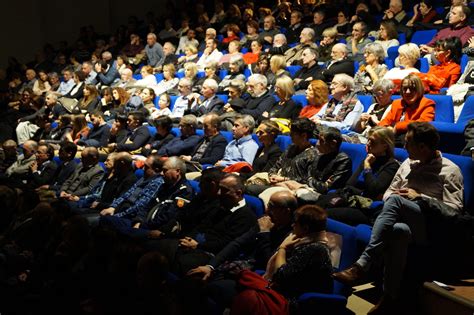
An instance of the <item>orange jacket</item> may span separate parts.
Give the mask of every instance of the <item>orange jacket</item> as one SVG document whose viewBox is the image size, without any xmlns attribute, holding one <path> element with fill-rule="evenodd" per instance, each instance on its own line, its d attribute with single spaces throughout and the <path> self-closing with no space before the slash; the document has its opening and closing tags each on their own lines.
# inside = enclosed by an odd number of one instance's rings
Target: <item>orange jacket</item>
<svg viewBox="0 0 474 315">
<path fill-rule="evenodd" d="M 317 107 L 314 105 L 308 105 L 304 107 L 303 107 L 299 115 L 300 118 L 307 117 L 305 118 L 310 118 L 317 114 L 319 112 L 323 105 Z"/>
<path fill-rule="evenodd" d="M 429 92 L 425 91 L 427 93 L 437 94 L 441 88 L 448 87 L 457 82 L 461 74 L 461 69 L 460 65 L 453 62 L 447 62 L 449 63 L 435 65 L 431 66 L 429 70 L 426 74 L 422 73 L 416 73 L 422 79 L 423 83 L 429 87 Z"/>
<path fill-rule="evenodd" d="M 394 100 L 390 111 L 382 121 L 377 125 L 382 126 L 394 126 L 396 134 L 404 133 L 407 131 L 407 127 L 409 123 L 414 122 L 429 122 L 434 120 L 435 114 L 435 103 L 433 100 L 423 97 L 420 101 L 417 107 L 405 107 L 406 103 L 401 99 Z M 404 117 L 403 121 L 400 121 L 403 115 L 404 113 Z"/>
</svg>

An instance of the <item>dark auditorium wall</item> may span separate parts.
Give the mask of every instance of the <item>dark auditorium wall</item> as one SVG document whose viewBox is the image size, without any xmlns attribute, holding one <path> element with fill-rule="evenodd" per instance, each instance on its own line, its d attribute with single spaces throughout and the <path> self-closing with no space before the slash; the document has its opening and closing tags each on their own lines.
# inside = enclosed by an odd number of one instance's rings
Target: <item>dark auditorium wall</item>
<svg viewBox="0 0 474 315">
<path fill-rule="evenodd" d="M 47 1 L 31 0 L 15 0 L 4 3 L 0 15 L 0 25 L 2 44 L 0 51 L 0 67 L 5 67 L 7 63 L 7 58 L 12 55 L 17 56 L 22 63 L 32 60 L 35 54 L 45 43 L 50 42 L 56 47 L 59 41 L 65 39 L 71 44 L 78 38 L 79 27 L 91 24 L 95 26 L 96 32 L 100 34 L 113 32 L 119 24 L 127 24 L 127 16 L 135 15 L 142 19 L 147 11 L 153 11 L 157 17 L 163 10 L 166 0 L 135 0 L 131 1 L 119 0 L 83 0 L 79 1 L 57 0 Z"/>
</svg>

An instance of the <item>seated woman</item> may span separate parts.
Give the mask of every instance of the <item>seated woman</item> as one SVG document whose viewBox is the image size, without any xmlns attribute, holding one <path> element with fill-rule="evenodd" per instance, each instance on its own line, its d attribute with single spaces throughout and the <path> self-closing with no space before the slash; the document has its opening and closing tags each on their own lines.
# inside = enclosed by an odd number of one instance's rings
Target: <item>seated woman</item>
<svg viewBox="0 0 474 315">
<path fill-rule="evenodd" d="M 382 46 L 384 53 L 384 57 L 388 56 L 388 48 L 395 46 L 399 46 L 397 27 L 392 20 L 382 20 L 380 25 L 378 39 L 374 43 L 380 44 Z M 381 62 L 383 64 L 383 58 Z"/>
<path fill-rule="evenodd" d="M 376 102 L 370 105 L 366 112 L 361 114 L 360 118 L 353 129 L 356 132 L 353 134 L 349 133 L 345 139 L 347 142 L 356 143 L 366 143 L 367 141 L 368 133 L 373 127 L 378 125 L 382 119 L 384 119 L 391 109 L 392 100 L 391 97 L 393 93 L 394 84 L 391 80 L 383 79 L 378 79 L 373 86 L 373 92 Z"/>
<path fill-rule="evenodd" d="M 230 83 L 227 89 L 229 97 L 227 102 L 224 106 L 224 113 L 220 116 L 221 122 L 221 130 L 225 130 L 230 131 L 232 130 L 233 124 L 235 118 L 245 106 L 245 101 L 241 98 L 245 90 L 246 86 L 244 81 L 239 79 L 233 79 Z M 229 106 L 232 110 L 228 112 L 225 112 Z"/>
<path fill-rule="evenodd" d="M 179 57 L 178 60 L 177 68 L 181 71 L 181 69 L 184 69 L 184 65 L 189 62 L 195 63 L 199 60 L 197 47 L 193 45 L 187 45 L 185 48 L 184 52 L 184 56 Z"/>
<path fill-rule="evenodd" d="M 329 98 L 328 87 L 324 81 L 320 80 L 312 80 L 308 86 L 305 94 L 308 101 L 308 105 L 302 108 L 300 112 L 299 117 L 304 118 L 302 117 L 310 118 L 317 114 L 322 107 L 328 102 Z"/>
<path fill-rule="evenodd" d="M 398 86 L 399 88 L 401 80 L 411 73 L 419 73 L 419 70 L 414 67 L 420 57 L 420 51 L 419 47 L 415 44 L 411 43 L 406 43 L 408 44 L 401 45 L 398 50 L 399 55 L 398 60 L 400 66 L 390 69 L 383 77 L 384 79 L 388 79 L 393 80 L 397 88 Z"/>
<path fill-rule="evenodd" d="M 424 97 L 424 87 L 420 78 L 415 74 L 410 74 L 402 80 L 401 89 L 401 94 L 402 98 L 393 101 L 391 109 L 383 120 L 377 125 L 387 127 L 392 127 L 394 130 L 396 138 L 395 142 L 397 147 L 403 147 L 408 124 L 412 122 L 429 122 L 434 120 L 435 114 L 435 102 L 432 100 Z"/>
<path fill-rule="evenodd" d="M 227 69 L 229 68 L 229 64 L 231 61 L 231 59 L 239 57 L 242 58 L 242 54 L 240 51 L 241 49 L 241 45 L 239 41 L 235 40 L 234 40 L 229 43 L 228 48 L 228 53 L 222 56 L 220 60 L 219 61 L 219 66 L 223 69 Z"/>
<path fill-rule="evenodd" d="M 197 78 L 198 68 L 195 62 L 187 62 L 184 66 L 185 77 L 189 79 L 191 81 L 191 85 L 194 86 L 194 85 L 197 81 Z"/>
<path fill-rule="evenodd" d="M 358 93 L 364 93 L 371 94 L 373 88 L 373 84 L 387 73 L 388 69 L 384 62 L 385 54 L 384 50 L 382 46 L 376 43 L 371 43 L 366 45 L 364 51 L 364 57 L 365 61 L 359 68 L 357 72 L 354 77 L 354 81 L 356 86 L 355 89 Z"/>
<path fill-rule="evenodd" d="M 268 88 L 273 89 L 278 78 L 280 78 L 284 76 L 286 76 L 290 77 L 290 75 L 288 71 L 285 70 L 286 66 L 285 57 L 282 55 L 273 55 L 270 59 L 270 69 L 272 74 L 270 78 L 268 78 Z"/>
<path fill-rule="evenodd" d="M 142 75 L 142 79 L 136 81 L 134 85 L 136 87 L 145 87 L 152 86 L 157 84 L 157 82 L 156 78 L 154 74 L 153 67 L 146 65 L 141 68 L 140 73 Z"/>
<path fill-rule="evenodd" d="M 79 101 L 78 106 L 78 110 L 82 113 L 92 113 L 97 110 L 100 110 L 100 106 L 99 93 L 95 85 L 89 84 L 84 87 L 83 94 L 84 92 L 84 97 Z"/>
<path fill-rule="evenodd" d="M 220 50 L 226 50 L 230 42 L 240 40 L 240 39 L 238 35 L 240 33 L 240 29 L 238 25 L 232 23 L 227 25 L 226 26 L 226 35 L 227 35 L 221 42 L 220 46 Z"/>
<path fill-rule="evenodd" d="M 280 128 L 287 129 L 287 133 L 289 130 L 290 120 L 297 118 L 301 110 L 301 105 L 297 104 L 291 97 L 294 95 L 293 80 L 288 76 L 282 76 L 276 80 L 275 89 L 276 94 L 279 98 L 269 110 L 262 113 L 263 117 L 268 119 L 275 120 L 280 126 Z"/>
<path fill-rule="evenodd" d="M 250 49 L 251 42 L 258 39 L 259 35 L 258 31 L 259 31 L 259 23 L 253 20 L 250 20 L 247 24 L 247 34 L 244 35 L 240 41 L 241 45 L 247 49 Z"/>
<path fill-rule="evenodd" d="M 328 103 L 324 105 L 318 113 L 310 119 L 319 125 L 334 127 L 342 131 L 343 130 L 348 131 L 358 120 L 364 108 L 354 93 L 354 79 L 346 74 L 336 74 L 331 83 L 330 87 L 332 98 Z"/>
<path fill-rule="evenodd" d="M 36 96 L 40 96 L 45 94 L 49 91 L 51 90 L 51 86 L 48 80 L 48 75 L 46 71 L 42 70 L 41 70 L 39 71 L 38 72 L 38 77 L 33 86 L 33 91 Z"/>
<path fill-rule="evenodd" d="M 332 266 L 326 231 L 326 220 L 327 216 L 325 210 L 315 205 L 305 205 L 295 210 L 295 221 L 293 225 L 293 231 L 280 245 L 274 255 L 270 258 L 263 278 L 249 271 L 245 271 L 240 274 L 240 282 L 245 290 L 235 297 L 231 309 L 231 314 L 254 314 L 256 307 L 261 306 L 262 300 L 258 299 L 258 294 L 249 294 L 249 290 L 263 290 L 270 287 L 279 295 L 279 299 L 289 299 L 291 309 L 297 309 L 296 299 L 305 292 L 331 293 L 333 289 L 333 281 L 331 277 Z M 253 287 L 244 287 L 252 279 Z M 282 314 L 288 309 L 277 309 Z"/>
<path fill-rule="evenodd" d="M 368 141 L 366 147 L 367 155 L 347 182 L 342 190 L 321 197 L 316 203 L 325 208 L 330 218 L 355 226 L 359 224 L 371 224 L 378 214 L 375 209 L 363 208 L 359 206 L 349 207 L 349 200 L 350 196 L 361 196 L 375 200 L 382 200 L 383 194 L 389 186 L 400 164 L 394 157 L 395 135 L 391 128 L 377 126 L 368 131 Z M 332 203 L 333 198 L 338 198 L 339 196 L 343 197 L 336 203 Z"/>
<path fill-rule="evenodd" d="M 246 66 L 241 56 L 239 54 L 238 56 L 234 56 L 230 59 L 229 64 L 229 72 L 223 79 L 219 84 L 219 93 L 225 92 L 227 89 L 231 81 L 237 79 L 244 81 L 246 80 L 246 78 L 244 74 L 243 75 Z"/>
<path fill-rule="evenodd" d="M 274 75 L 271 73 L 270 66 L 269 55 L 267 54 L 261 54 L 258 59 L 258 62 L 252 65 L 252 73 L 255 74 L 260 74 L 264 75 L 268 81 Z"/>
<path fill-rule="evenodd" d="M 130 96 L 125 89 L 118 87 L 116 87 L 112 89 L 113 104 L 113 107 L 103 113 L 109 118 L 106 120 L 114 120 L 117 115 L 126 113 L 125 112 L 125 107 L 128 102 L 130 98 Z"/>
<path fill-rule="evenodd" d="M 440 19 L 436 10 L 434 7 L 434 4 L 432 0 L 422 0 L 413 7 L 414 16 L 405 24 L 409 27 L 413 27 L 416 30 L 421 29 L 425 29 L 424 24 L 432 23 Z"/>
<path fill-rule="evenodd" d="M 164 93 L 167 93 L 175 89 L 176 91 L 179 80 L 180 79 L 176 77 L 176 70 L 174 65 L 170 63 L 163 66 L 163 80 L 161 80 L 158 84 L 150 86 L 154 91 L 155 95 L 159 96 Z"/>
<path fill-rule="evenodd" d="M 132 69 L 129 63 L 128 57 L 124 54 L 120 55 L 118 55 L 116 61 L 116 68 L 118 73 L 121 73 L 121 71 L 128 68 L 128 69 L 132 70 Z"/>
<path fill-rule="evenodd" d="M 434 54 L 439 63 L 430 67 L 428 73 L 419 73 L 419 75 L 425 85 L 429 88 L 429 92 L 425 90 L 425 94 L 437 94 L 441 88 L 448 87 L 456 83 L 460 76 L 461 70 L 459 63 L 462 52 L 462 44 L 458 37 L 450 37 L 445 39 L 439 40 L 435 43 Z"/>
<path fill-rule="evenodd" d="M 158 104 L 159 108 L 152 112 L 151 115 L 150 119 L 155 119 L 162 116 L 168 116 L 172 113 L 169 107 L 171 103 L 171 99 L 169 95 L 167 93 L 163 93 L 159 98 Z"/>
<path fill-rule="evenodd" d="M 149 117 L 152 113 L 158 109 L 155 107 L 154 100 L 156 96 L 154 90 L 151 88 L 144 88 L 139 95 L 143 102 L 146 113 Z"/>
<path fill-rule="evenodd" d="M 85 80 L 87 76 L 83 71 L 75 71 L 73 75 L 73 80 L 75 84 L 73 87 L 64 97 L 78 100 L 82 98 L 83 96 L 83 92 L 85 84 Z"/>
<path fill-rule="evenodd" d="M 83 138 L 87 137 L 89 133 L 90 129 L 88 126 L 87 121 L 85 115 L 79 114 L 81 115 L 74 115 L 72 119 L 72 132 L 70 133 L 66 136 L 68 141 L 76 143 Z"/>
<path fill-rule="evenodd" d="M 106 87 L 102 89 L 101 90 L 100 95 L 101 93 L 100 106 L 100 111 L 104 112 L 113 108 L 114 101 L 113 96 L 113 92 L 111 87 Z"/>
<path fill-rule="evenodd" d="M 159 150 L 163 147 L 167 145 L 175 136 L 171 132 L 173 125 L 171 118 L 167 116 L 161 116 L 153 121 L 153 125 L 155 126 L 157 131 L 155 135 L 151 137 L 149 141 L 142 150 L 142 155 L 147 156 L 151 153 Z"/>
<path fill-rule="evenodd" d="M 255 132 L 259 140 L 262 145 L 257 152 L 254 160 L 252 166 L 253 171 L 250 173 L 248 175 L 253 175 L 260 172 L 267 172 L 274 166 L 276 162 L 282 154 L 280 147 L 274 142 L 276 138 L 280 132 L 278 124 L 272 121 L 268 120 L 263 120 L 260 124 Z M 240 174 L 242 175 L 246 175 L 248 174 Z"/>
<path fill-rule="evenodd" d="M 211 61 L 206 64 L 204 69 L 205 75 L 205 76 L 197 80 L 195 84 L 193 86 L 193 92 L 195 92 L 200 93 L 205 80 L 208 79 L 214 79 L 218 84 L 220 81 L 220 77 L 216 74 L 218 69 L 218 63 L 214 61 Z"/>
<path fill-rule="evenodd" d="M 327 62 L 332 60 L 331 55 L 332 47 L 338 42 L 336 41 L 337 35 L 337 30 L 333 28 L 328 28 L 324 30 L 322 34 L 323 38 L 320 43 L 317 50 L 319 56 L 318 60 L 321 62 Z"/>
<path fill-rule="evenodd" d="M 250 64 L 254 64 L 255 62 L 256 64 L 259 59 L 260 54 L 262 53 L 263 47 L 263 43 L 259 40 L 253 40 L 250 47 L 251 51 L 244 54 L 243 57 L 245 63 L 249 65 Z"/>
<path fill-rule="evenodd" d="M 285 152 L 284 151 L 275 164 L 268 172 L 268 180 L 257 185 L 255 184 L 251 184 L 247 186 L 247 193 L 257 196 L 265 190 L 281 182 L 291 179 L 297 181 L 304 181 L 308 176 L 308 170 L 310 166 L 316 158 L 316 151 L 309 141 L 313 137 L 315 126 L 315 124 L 306 118 L 298 118 L 292 121 L 290 135 L 292 143 Z"/>
</svg>

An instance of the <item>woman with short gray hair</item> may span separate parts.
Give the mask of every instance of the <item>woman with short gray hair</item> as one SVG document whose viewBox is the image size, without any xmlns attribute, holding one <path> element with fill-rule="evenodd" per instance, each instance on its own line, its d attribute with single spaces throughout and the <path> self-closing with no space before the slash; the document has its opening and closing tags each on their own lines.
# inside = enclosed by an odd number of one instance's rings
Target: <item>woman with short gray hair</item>
<svg viewBox="0 0 474 315">
<path fill-rule="evenodd" d="M 384 63 L 385 53 L 383 48 L 380 44 L 376 43 L 371 43 L 365 46 L 364 53 L 364 57 L 365 61 L 359 68 L 358 72 L 355 74 L 354 79 L 356 87 L 356 91 L 360 93 L 371 93 L 374 84 L 378 79 L 383 77 L 388 70 L 387 66 Z"/>
</svg>

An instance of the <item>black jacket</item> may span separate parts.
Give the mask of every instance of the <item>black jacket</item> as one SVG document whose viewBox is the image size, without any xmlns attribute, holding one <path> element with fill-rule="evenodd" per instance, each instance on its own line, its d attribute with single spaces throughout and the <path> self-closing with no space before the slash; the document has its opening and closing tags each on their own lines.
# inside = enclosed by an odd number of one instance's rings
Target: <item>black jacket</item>
<svg viewBox="0 0 474 315">
<path fill-rule="evenodd" d="M 202 105 L 195 106 L 194 108 L 185 110 L 183 114 L 191 114 L 197 116 L 202 116 L 211 112 L 215 112 L 220 113 L 224 105 L 224 103 L 219 97 L 215 96 L 214 96 L 207 105 L 206 107 Z"/>
<path fill-rule="evenodd" d="M 295 73 L 294 79 L 295 78 L 297 78 L 302 80 L 302 81 L 294 86 L 295 90 L 302 90 L 306 89 L 311 81 L 305 79 L 312 77 L 312 80 L 324 80 L 324 77 L 322 73 L 322 69 L 316 62 L 312 67 L 308 68 L 309 67 L 303 67 Z"/>
<path fill-rule="evenodd" d="M 149 141 L 150 135 L 148 128 L 145 126 L 140 126 L 130 133 L 128 137 L 121 143 L 117 144 L 117 151 L 134 151 L 138 149 L 143 146 Z M 132 142 L 130 143 L 126 143 L 128 139 Z"/>
<path fill-rule="evenodd" d="M 96 208 L 97 210 L 102 209 L 109 207 L 112 202 L 116 197 L 120 196 L 130 189 L 137 180 L 137 178 L 133 170 L 132 170 L 120 176 L 113 176 L 109 179 L 105 179 L 105 183 L 102 191 L 98 206 Z"/>
<path fill-rule="evenodd" d="M 267 172 L 273 167 L 280 156 L 281 156 L 282 152 L 279 146 L 274 142 L 266 151 L 263 147 L 259 148 L 256 154 L 256 156 L 253 162 L 253 170 L 256 174 L 256 172 Z"/>
<path fill-rule="evenodd" d="M 50 160 L 45 162 L 40 166 L 38 167 L 38 171 L 30 174 L 28 179 L 28 183 L 32 188 L 36 188 L 43 185 L 50 185 L 54 179 L 54 176 L 58 167 L 56 163 L 54 161 Z"/>
<path fill-rule="evenodd" d="M 294 119 L 298 117 L 302 107 L 301 105 L 296 103 L 294 100 L 290 99 L 287 102 L 282 105 L 278 102 L 275 102 L 268 112 L 269 115 L 268 118 L 277 118 Z"/>
<path fill-rule="evenodd" d="M 330 62 L 328 63 L 328 67 L 322 71 L 322 74 L 326 83 L 330 83 L 335 75 L 340 73 L 344 73 L 352 77 L 354 76 L 355 69 L 353 60 L 349 59 L 343 59 L 338 61 L 337 61 L 332 64 L 329 66 Z"/>
<path fill-rule="evenodd" d="M 71 161 L 64 163 L 64 162 L 60 164 L 57 168 L 53 177 L 52 183 L 53 183 L 50 189 L 55 190 L 59 190 L 63 183 L 73 174 L 77 167 L 77 165 L 76 161 L 72 160 Z"/>
<path fill-rule="evenodd" d="M 92 145 L 93 146 L 92 142 L 88 142 L 88 140 L 96 140 L 98 143 L 98 147 L 103 147 L 107 145 L 108 144 L 108 140 L 110 136 L 110 128 L 105 122 L 104 124 L 98 127 L 94 127 L 90 129 L 89 133 L 86 138 L 79 140 L 78 144 L 84 143 L 88 145 L 88 146 Z"/>
<path fill-rule="evenodd" d="M 214 164 L 223 158 L 226 146 L 227 146 L 227 141 L 224 136 L 219 133 L 211 138 L 202 156 L 199 160 L 195 160 L 201 164 Z M 195 147 L 195 149 L 191 156 L 195 155 L 200 145 L 204 142 L 205 138 L 203 137 L 198 143 Z M 195 161 L 194 158 L 191 160 Z"/>
<path fill-rule="evenodd" d="M 247 114 L 252 116 L 256 120 L 254 121 L 258 121 L 262 118 L 262 113 L 266 111 L 268 112 L 270 108 L 271 108 L 275 101 L 274 97 L 267 90 L 262 96 L 258 97 L 250 97 L 245 100 L 246 104 L 245 108 L 241 110 L 241 114 Z"/>
<path fill-rule="evenodd" d="M 323 155 L 317 154 L 315 159 L 309 170 L 309 174 L 310 176 L 307 181 L 308 185 L 320 193 L 326 193 L 330 190 L 343 187 L 352 173 L 352 162 L 349 156 L 343 152 L 336 153 L 332 153 Z M 329 186 L 325 183 L 330 179 L 331 184 Z"/>
</svg>

